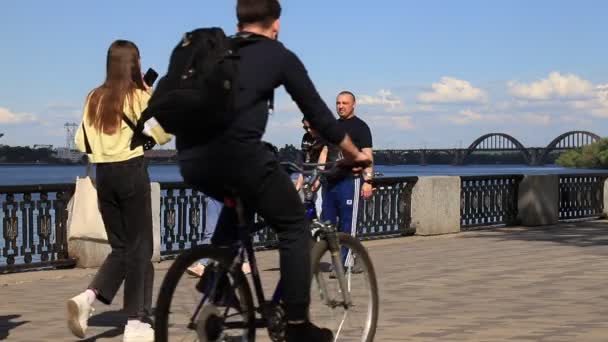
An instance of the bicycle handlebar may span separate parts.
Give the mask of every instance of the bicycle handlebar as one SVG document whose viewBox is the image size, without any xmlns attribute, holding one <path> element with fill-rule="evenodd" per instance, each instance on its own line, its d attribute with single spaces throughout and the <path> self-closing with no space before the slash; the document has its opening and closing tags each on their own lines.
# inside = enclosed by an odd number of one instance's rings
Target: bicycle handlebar
<svg viewBox="0 0 608 342">
<path fill-rule="evenodd" d="M 344 174 L 348 172 L 352 172 L 352 167 L 358 165 L 356 162 L 351 165 L 347 164 L 342 164 L 338 162 L 316 163 L 303 163 L 299 165 L 293 162 L 279 162 L 289 174 L 299 173 L 303 176 L 312 176 L 307 180 L 305 180 L 305 184 L 312 185 L 321 177 L 331 175 Z M 324 169 L 320 169 L 319 167 L 324 167 Z"/>
<path fill-rule="evenodd" d="M 337 162 L 319 163 L 302 163 L 301 166 L 293 162 L 281 162 L 281 164 L 288 173 L 300 173 L 303 175 L 315 175 L 329 174 L 335 171 L 334 169 Z M 319 169 L 319 167 L 325 167 L 325 169 Z"/>
</svg>

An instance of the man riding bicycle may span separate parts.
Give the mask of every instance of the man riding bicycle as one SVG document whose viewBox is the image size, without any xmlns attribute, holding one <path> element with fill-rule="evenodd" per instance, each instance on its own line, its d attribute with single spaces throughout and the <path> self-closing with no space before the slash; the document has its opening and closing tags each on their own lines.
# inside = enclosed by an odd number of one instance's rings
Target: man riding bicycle
<svg viewBox="0 0 608 342">
<path fill-rule="evenodd" d="M 282 290 L 285 312 L 287 320 L 286 338 L 287 342 L 300 341 L 331 341 L 333 337 L 331 331 L 317 327 L 308 320 L 311 278 L 310 269 L 310 235 L 303 205 L 288 174 L 280 165 L 275 155 L 262 141 L 268 118 L 268 102 L 275 88 L 283 85 L 307 119 L 328 142 L 340 146 L 344 156 L 344 165 L 350 165 L 355 173 L 372 162 L 368 157 L 359 151 L 345 132 L 337 123 L 330 110 L 319 95 L 304 66 L 297 56 L 277 41 L 280 25 L 281 6 L 277 0 L 237 0 L 238 34 L 255 35 L 260 41 L 240 48 L 239 87 L 236 102 L 238 117 L 230 127 L 211 142 L 201 146 L 182 146 L 178 153 L 180 171 L 186 183 L 220 201 L 227 197 L 238 195 L 243 201 L 247 218 L 251 220 L 256 212 L 278 233 Z M 225 205 L 220 214 L 212 243 L 218 245 L 228 245 L 237 238 L 235 209 Z"/>
</svg>

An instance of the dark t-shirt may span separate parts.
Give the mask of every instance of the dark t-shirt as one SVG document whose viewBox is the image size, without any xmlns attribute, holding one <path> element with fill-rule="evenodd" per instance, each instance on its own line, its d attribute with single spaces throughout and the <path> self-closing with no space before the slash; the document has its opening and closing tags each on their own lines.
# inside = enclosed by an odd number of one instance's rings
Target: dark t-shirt
<svg viewBox="0 0 608 342">
<path fill-rule="evenodd" d="M 356 116 L 355 116 L 345 120 L 343 118 L 338 119 L 338 123 L 349 135 L 355 145 L 361 150 L 364 148 L 372 148 L 372 138 L 371 131 L 368 125 L 362 120 Z"/>
<path fill-rule="evenodd" d="M 371 131 L 368 125 L 358 117 L 355 116 L 345 120 L 341 118 L 337 120 L 339 126 L 343 128 L 350 137 L 354 144 L 360 151 L 364 148 L 372 148 L 373 146 Z M 328 156 L 327 158 L 328 162 L 333 162 L 344 158 L 338 145 L 330 145 L 328 151 Z M 327 177 L 328 181 L 334 182 L 344 178 L 350 174 L 345 172 L 343 173 L 338 173 Z"/>
<path fill-rule="evenodd" d="M 341 118 L 337 120 L 338 125 L 345 130 L 350 137 L 356 147 L 360 150 L 364 148 L 372 148 L 373 144 L 371 131 L 368 125 L 358 117 L 354 116 L 349 119 L 345 120 Z M 328 161 L 336 161 L 343 158 L 338 146 L 334 146 L 329 147 Z"/>
</svg>

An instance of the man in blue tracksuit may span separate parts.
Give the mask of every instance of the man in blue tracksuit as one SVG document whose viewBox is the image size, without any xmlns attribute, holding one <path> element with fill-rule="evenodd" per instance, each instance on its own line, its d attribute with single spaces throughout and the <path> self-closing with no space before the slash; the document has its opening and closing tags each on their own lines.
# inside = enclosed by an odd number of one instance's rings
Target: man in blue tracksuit
<svg viewBox="0 0 608 342">
<path fill-rule="evenodd" d="M 322 195 L 322 210 L 321 219 L 338 225 L 340 231 L 356 236 L 357 229 L 356 224 L 360 197 L 367 200 L 372 194 L 373 163 L 372 146 L 372 136 L 369 126 L 362 120 L 355 115 L 355 106 L 356 100 L 354 94 L 349 91 L 343 91 L 338 94 L 336 101 L 336 109 L 339 116 L 338 123 L 350 136 L 355 146 L 372 160 L 372 164 L 363 171 L 362 175 L 344 174 L 338 174 L 327 177 L 326 182 L 323 186 Z M 342 157 L 336 148 L 330 148 L 328 155 L 328 161 L 336 161 Z M 347 248 L 342 248 L 342 260 L 345 264 L 348 253 Z"/>
</svg>

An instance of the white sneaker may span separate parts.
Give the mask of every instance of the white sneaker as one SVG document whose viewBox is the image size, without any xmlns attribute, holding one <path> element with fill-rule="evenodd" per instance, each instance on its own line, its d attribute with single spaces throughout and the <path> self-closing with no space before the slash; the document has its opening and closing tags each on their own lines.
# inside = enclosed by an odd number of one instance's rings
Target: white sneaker
<svg viewBox="0 0 608 342">
<path fill-rule="evenodd" d="M 154 331 L 150 324 L 139 321 L 129 321 L 124 330 L 123 342 L 154 342 Z"/>
<path fill-rule="evenodd" d="M 94 308 L 88 302 L 88 296 L 84 292 L 70 299 L 67 303 L 67 308 L 68 326 L 72 333 L 76 336 L 81 338 L 85 337 L 88 326 L 88 320 L 94 310 Z"/>
</svg>

